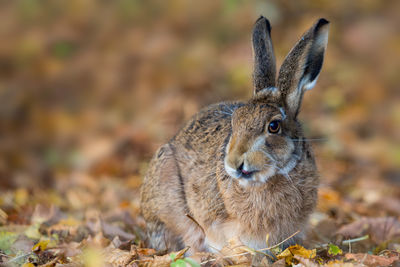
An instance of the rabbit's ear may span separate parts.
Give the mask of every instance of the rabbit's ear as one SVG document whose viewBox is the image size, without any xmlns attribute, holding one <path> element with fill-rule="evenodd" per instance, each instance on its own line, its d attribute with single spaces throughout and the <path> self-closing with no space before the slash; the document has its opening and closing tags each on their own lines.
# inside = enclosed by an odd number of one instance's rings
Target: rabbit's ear
<svg viewBox="0 0 400 267">
<path fill-rule="evenodd" d="M 253 29 L 252 39 L 253 47 L 254 65 L 253 76 L 254 94 L 265 88 L 275 86 L 276 72 L 276 68 L 275 59 L 271 37 L 271 27 L 269 21 L 265 17 L 261 16 L 256 22 Z"/>
<path fill-rule="evenodd" d="M 287 110 L 294 116 L 298 114 L 302 100 L 303 95 L 305 91 L 313 88 L 316 82 L 323 63 L 324 55 L 328 40 L 329 22 L 325 19 L 321 18 L 307 31 L 289 53 L 283 63 L 279 72 L 278 81 L 278 87 L 282 94 Z"/>
</svg>

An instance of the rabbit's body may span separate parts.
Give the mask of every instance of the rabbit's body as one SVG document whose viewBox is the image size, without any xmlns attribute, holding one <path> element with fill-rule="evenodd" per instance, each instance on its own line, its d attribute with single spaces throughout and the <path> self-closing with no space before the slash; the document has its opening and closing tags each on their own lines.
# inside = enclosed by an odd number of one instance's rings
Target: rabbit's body
<svg viewBox="0 0 400 267">
<path fill-rule="evenodd" d="M 147 224 L 150 245 L 157 249 L 177 250 L 189 245 L 192 251 L 211 251 L 220 250 L 232 238 L 239 237 L 244 244 L 255 249 L 266 248 L 266 236 L 269 235 L 269 245 L 276 244 L 299 230 L 303 231 L 309 216 L 316 204 L 318 181 L 318 176 L 311 147 L 303 136 L 300 123 L 296 119 L 302 95 L 286 85 L 294 82 L 303 83 L 302 87 L 315 82 L 315 69 L 311 69 L 312 73 L 303 72 L 311 77 L 306 81 L 289 81 L 300 77 L 281 70 L 278 82 L 278 89 L 274 87 L 276 81 L 268 75 L 275 75 L 273 57 L 258 50 L 257 41 L 265 41 L 263 49 L 273 49 L 269 41 L 269 23 L 263 17 L 257 21 L 253 35 L 256 61 L 255 72 L 255 96 L 248 102 L 224 102 L 207 107 L 195 115 L 171 141 L 156 152 L 151 162 L 142 187 L 141 196 L 142 212 Z M 327 22 L 321 19 L 312 29 L 315 36 L 303 36 L 304 40 L 316 38 Z M 291 52 L 299 61 L 305 56 L 295 49 Z M 267 69 L 258 66 L 261 59 L 270 64 Z M 257 78 L 258 70 L 265 74 L 261 80 Z M 268 36 L 259 34 L 268 31 Z M 296 241 L 300 234 L 289 242 Z"/>
</svg>

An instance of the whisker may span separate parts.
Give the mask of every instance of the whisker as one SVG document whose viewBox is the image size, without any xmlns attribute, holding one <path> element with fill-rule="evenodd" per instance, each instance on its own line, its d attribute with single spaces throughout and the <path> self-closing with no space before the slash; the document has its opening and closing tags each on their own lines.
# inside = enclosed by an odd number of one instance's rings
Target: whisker
<svg viewBox="0 0 400 267">
<path fill-rule="evenodd" d="M 264 166 L 273 167 L 275 167 L 275 165 L 268 164 L 264 164 Z"/>
<path fill-rule="evenodd" d="M 293 141 L 299 141 L 297 142 L 306 141 L 327 141 L 330 139 L 326 138 L 311 138 L 307 139 L 305 138 L 303 139 L 290 139 Z"/>
<path fill-rule="evenodd" d="M 219 111 L 219 113 L 224 114 L 231 116 L 232 116 L 232 113 L 228 113 L 223 111 Z"/>
<path fill-rule="evenodd" d="M 230 108 L 232 107 L 230 107 L 226 104 L 224 104 L 224 108 L 225 106 L 231 113 L 235 112 Z"/>
<path fill-rule="evenodd" d="M 277 161 L 276 160 L 273 156 L 268 153 L 265 149 L 261 149 L 261 153 L 262 151 L 272 162 L 273 160 L 273 162 L 275 165 Z"/>
<path fill-rule="evenodd" d="M 277 166 L 274 167 L 281 173 L 279 174 L 281 174 L 291 182 L 293 182 L 293 181 L 289 174 L 284 172 L 283 172 L 282 168 L 280 168 Z"/>
</svg>

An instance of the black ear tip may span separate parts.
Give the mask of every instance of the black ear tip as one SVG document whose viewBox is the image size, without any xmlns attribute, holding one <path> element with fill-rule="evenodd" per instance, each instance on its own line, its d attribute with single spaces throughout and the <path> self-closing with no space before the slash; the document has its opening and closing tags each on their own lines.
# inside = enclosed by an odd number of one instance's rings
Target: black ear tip
<svg viewBox="0 0 400 267">
<path fill-rule="evenodd" d="M 260 16 L 256 21 L 257 24 L 260 20 L 265 19 L 265 17 L 261 15 Z"/>
<path fill-rule="evenodd" d="M 329 21 L 324 18 L 320 18 L 317 22 L 316 24 L 316 28 L 319 28 L 325 25 L 330 23 Z"/>
<path fill-rule="evenodd" d="M 271 27 L 270 23 L 268 19 L 261 15 L 256 21 L 255 23 L 256 25 L 260 23 L 263 23 L 265 21 L 266 28 L 267 28 L 269 34 L 271 31 Z"/>
<path fill-rule="evenodd" d="M 329 26 L 327 26 L 330 22 L 324 18 L 320 18 L 314 25 L 315 25 L 313 29 L 315 35 L 316 34 L 321 30 L 327 27 Z"/>
</svg>

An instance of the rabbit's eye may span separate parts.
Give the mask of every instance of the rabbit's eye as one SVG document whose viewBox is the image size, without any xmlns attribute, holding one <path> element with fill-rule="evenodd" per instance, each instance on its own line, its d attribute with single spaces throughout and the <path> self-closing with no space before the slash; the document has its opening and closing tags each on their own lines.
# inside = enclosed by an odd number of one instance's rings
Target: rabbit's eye
<svg viewBox="0 0 400 267">
<path fill-rule="evenodd" d="M 279 132 L 281 127 L 281 121 L 279 120 L 274 120 L 269 123 L 268 130 L 269 133 L 275 134 Z"/>
</svg>

